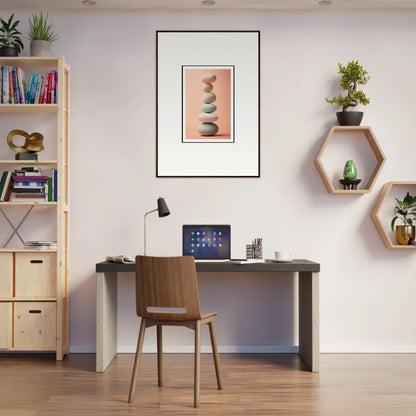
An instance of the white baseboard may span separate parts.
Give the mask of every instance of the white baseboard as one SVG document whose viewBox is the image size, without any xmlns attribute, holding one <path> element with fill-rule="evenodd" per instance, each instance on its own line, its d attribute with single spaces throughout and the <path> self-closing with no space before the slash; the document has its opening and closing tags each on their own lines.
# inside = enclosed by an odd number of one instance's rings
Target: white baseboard
<svg viewBox="0 0 416 416">
<path fill-rule="evenodd" d="M 336 354 L 346 353 L 344 354 L 365 353 L 372 354 L 383 353 L 399 354 L 404 353 L 416 353 L 416 345 L 323 345 L 320 349 L 320 353 Z M 298 353 L 299 350 L 298 346 L 281 346 L 219 346 L 218 348 L 220 353 Z M 70 353 L 96 353 L 96 345 L 72 345 L 70 348 Z M 164 346 L 164 352 L 169 353 L 193 353 L 193 346 Z M 118 346 L 118 353 L 135 353 L 137 346 Z M 144 353 L 156 353 L 156 346 L 146 346 L 142 349 Z M 211 353 L 212 351 L 210 346 L 201 346 L 201 353 Z"/>
<path fill-rule="evenodd" d="M 96 345 L 85 345 L 87 346 L 81 345 L 71 345 L 69 349 L 70 353 L 94 353 L 95 355 L 96 349 Z"/>
<path fill-rule="evenodd" d="M 321 345 L 320 349 L 320 353 L 367 353 L 371 354 L 384 353 L 390 353 L 394 354 L 405 353 L 416 353 L 416 345 Z"/>
<path fill-rule="evenodd" d="M 219 346 L 218 349 L 219 353 L 298 353 L 299 348 L 296 346 Z M 194 346 L 163 346 L 163 351 L 166 353 L 194 353 Z M 136 350 L 136 346 L 118 346 L 118 353 L 135 353 Z M 145 346 L 143 349 L 143 353 L 157 353 L 156 346 Z M 211 346 L 201 346 L 201 353 L 211 353 L 212 351 Z"/>
</svg>

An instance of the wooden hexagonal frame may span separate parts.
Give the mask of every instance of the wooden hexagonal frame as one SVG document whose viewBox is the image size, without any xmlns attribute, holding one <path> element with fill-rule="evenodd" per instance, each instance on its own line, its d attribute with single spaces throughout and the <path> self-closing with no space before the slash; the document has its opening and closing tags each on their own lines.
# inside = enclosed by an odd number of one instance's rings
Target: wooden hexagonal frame
<svg viewBox="0 0 416 416">
<path fill-rule="evenodd" d="M 372 130 L 369 126 L 333 126 L 329 131 L 314 161 L 316 167 L 329 193 L 334 194 L 363 194 L 371 191 L 376 180 L 381 171 L 386 159 L 384 154 Z M 363 133 L 377 161 L 377 163 L 364 189 L 352 190 L 335 189 L 335 188 L 321 160 L 321 158 L 332 136 L 335 132 L 352 133 Z"/>
<path fill-rule="evenodd" d="M 404 186 L 411 186 L 416 187 L 416 182 L 402 181 L 397 181 L 395 182 L 389 182 L 384 185 L 381 191 L 373 209 L 370 215 L 376 227 L 378 232 L 384 243 L 387 248 L 392 249 L 397 249 L 412 250 L 416 249 L 416 246 L 410 245 L 405 245 L 393 244 L 393 243 L 379 215 L 384 203 L 393 187 Z"/>
</svg>

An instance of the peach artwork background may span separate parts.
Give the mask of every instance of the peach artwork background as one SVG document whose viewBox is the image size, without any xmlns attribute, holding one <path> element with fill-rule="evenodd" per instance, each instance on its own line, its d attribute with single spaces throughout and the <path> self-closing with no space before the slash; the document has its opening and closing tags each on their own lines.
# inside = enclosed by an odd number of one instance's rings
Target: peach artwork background
<svg viewBox="0 0 416 416">
<path fill-rule="evenodd" d="M 213 67 L 204 67 L 203 69 L 197 68 L 184 68 L 184 85 L 185 89 L 184 94 L 184 121 L 183 119 L 185 136 L 184 139 L 189 140 L 196 139 L 200 140 L 213 141 L 220 139 L 223 140 L 232 140 L 232 135 L 231 131 L 232 123 L 232 108 L 231 104 L 232 92 L 232 85 L 231 68 L 224 69 Z M 203 105 L 202 98 L 204 92 L 202 88 L 204 84 L 201 80 L 201 76 L 208 73 L 215 74 L 217 78 L 213 84 L 213 92 L 217 98 L 212 104 L 216 105 L 218 109 L 213 112 L 218 115 L 218 119 L 214 122 L 219 128 L 218 133 L 212 136 L 204 136 L 199 133 L 197 129 L 201 122 L 198 118 L 198 115 L 203 113 L 200 107 Z"/>
</svg>

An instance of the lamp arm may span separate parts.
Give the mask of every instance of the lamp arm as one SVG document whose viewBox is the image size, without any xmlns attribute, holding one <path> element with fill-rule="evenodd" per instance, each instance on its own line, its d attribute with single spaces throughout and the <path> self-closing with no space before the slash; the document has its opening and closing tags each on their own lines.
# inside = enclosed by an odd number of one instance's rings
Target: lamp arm
<svg viewBox="0 0 416 416">
<path fill-rule="evenodd" d="M 158 208 L 155 209 L 147 212 L 146 212 L 144 216 L 144 254 L 146 257 L 146 221 L 147 215 L 153 212 L 158 211 Z"/>
</svg>

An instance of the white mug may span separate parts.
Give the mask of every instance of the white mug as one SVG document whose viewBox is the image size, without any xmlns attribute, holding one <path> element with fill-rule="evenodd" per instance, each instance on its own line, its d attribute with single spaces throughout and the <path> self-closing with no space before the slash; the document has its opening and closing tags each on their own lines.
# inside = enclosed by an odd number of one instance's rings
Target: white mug
<svg viewBox="0 0 416 416">
<path fill-rule="evenodd" d="M 292 256 L 290 252 L 288 251 L 275 251 L 275 260 L 282 261 L 288 261 L 292 260 Z"/>
</svg>

